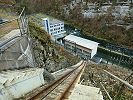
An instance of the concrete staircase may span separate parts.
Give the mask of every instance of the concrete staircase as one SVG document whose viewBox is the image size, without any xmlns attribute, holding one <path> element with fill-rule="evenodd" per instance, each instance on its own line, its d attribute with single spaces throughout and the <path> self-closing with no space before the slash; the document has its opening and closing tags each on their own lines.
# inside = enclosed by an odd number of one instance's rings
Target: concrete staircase
<svg viewBox="0 0 133 100">
<path fill-rule="evenodd" d="M 100 88 L 93 87 L 89 86 L 82 85 L 80 84 L 76 84 L 76 85 L 72 93 L 69 97 L 69 100 L 103 100 L 103 96 L 100 90 Z"/>
</svg>

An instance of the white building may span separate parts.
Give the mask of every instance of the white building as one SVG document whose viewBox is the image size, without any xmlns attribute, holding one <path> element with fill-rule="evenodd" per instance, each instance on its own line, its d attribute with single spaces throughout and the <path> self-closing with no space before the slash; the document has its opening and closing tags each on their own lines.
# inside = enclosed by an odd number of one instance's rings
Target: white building
<svg viewBox="0 0 133 100">
<path fill-rule="evenodd" d="M 84 58 L 88 59 L 89 58 L 93 58 L 93 57 L 97 52 L 97 48 L 99 43 L 95 42 L 90 40 L 84 39 L 83 38 L 72 35 L 69 35 L 64 38 L 64 42 L 66 49 L 67 49 L 74 53 L 74 52 L 78 55 Z"/>
<path fill-rule="evenodd" d="M 64 22 L 60 21 L 56 19 L 48 18 L 44 18 L 43 20 L 43 24 L 45 29 L 49 34 L 54 36 L 59 35 L 63 33 L 65 33 L 64 28 Z"/>
</svg>

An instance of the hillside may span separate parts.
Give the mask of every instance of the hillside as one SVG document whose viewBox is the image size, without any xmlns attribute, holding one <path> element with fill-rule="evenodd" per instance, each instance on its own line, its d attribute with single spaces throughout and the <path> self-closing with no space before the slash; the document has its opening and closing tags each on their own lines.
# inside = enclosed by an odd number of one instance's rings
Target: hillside
<svg viewBox="0 0 133 100">
<path fill-rule="evenodd" d="M 76 56 L 74 56 L 70 54 L 66 51 L 65 50 L 63 47 L 59 46 L 54 43 L 53 44 L 50 40 L 50 36 L 42 29 L 33 22 L 32 21 L 31 19 L 29 23 L 30 34 L 33 39 L 33 50 L 35 58 L 35 60 L 37 63 L 38 67 L 44 68 L 50 72 L 54 72 L 60 70 L 60 69 L 68 67 L 78 62 L 79 60 L 80 59 Z"/>
<path fill-rule="evenodd" d="M 91 3 L 96 2 L 98 6 L 99 7 L 101 7 L 102 3 L 106 2 L 108 0 L 96 0 L 98 1 L 92 0 L 85 0 L 86 4 L 83 4 L 85 3 L 80 3 L 74 4 L 73 9 L 71 9 L 71 2 L 67 0 L 57 0 L 59 1 L 51 0 L 33 0 L 25 1 L 27 0 L 22 0 L 22 2 L 16 2 L 20 4 L 20 6 L 26 6 L 27 12 L 28 13 L 33 13 L 38 12 L 36 13 L 42 12 L 49 15 L 54 17 L 60 19 L 64 20 L 66 23 L 70 23 L 69 24 L 79 28 L 80 29 L 84 32 L 83 34 L 96 37 L 107 41 L 124 47 L 133 48 L 133 37 L 132 33 L 133 29 L 131 28 L 129 29 L 123 28 L 123 26 L 115 24 L 114 22 L 120 21 L 118 20 L 123 20 L 123 24 L 127 24 L 132 25 L 132 14 L 130 14 L 126 16 L 123 18 L 117 18 L 117 19 L 110 13 L 115 10 L 113 9 L 117 0 L 113 0 L 112 2 L 112 6 L 108 10 L 107 14 L 94 17 L 95 18 L 84 18 L 82 13 L 85 8 L 86 10 L 86 6 L 87 3 Z M 131 6 L 128 8 L 132 9 L 132 3 Z M 100 8 L 95 8 L 95 9 L 99 9 Z M 120 0 L 122 1 L 124 0 Z M 46 4 L 48 5 L 45 5 Z M 29 6 L 30 5 L 32 6 Z"/>
<path fill-rule="evenodd" d="M 128 70 L 124 68 L 121 68 L 117 66 L 111 65 L 107 66 L 103 65 L 99 65 L 93 64 L 91 62 L 86 66 L 85 70 L 82 75 L 81 80 L 83 80 L 82 83 L 84 85 L 99 87 L 101 87 L 103 95 L 104 95 L 105 100 L 108 100 L 108 96 L 107 95 L 103 89 L 100 83 L 104 84 L 103 85 L 106 89 L 112 98 L 114 100 L 132 100 L 132 95 L 133 91 L 128 88 L 128 87 L 121 83 L 117 80 L 114 78 L 110 76 L 106 73 L 105 72 L 104 70 L 108 70 L 106 71 L 110 72 L 120 78 L 127 81 L 131 84 L 133 83 L 133 72 Z"/>
<path fill-rule="evenodd" d="M 16 3 L 15 0 L 0 0 L 0 4 L 5 5 L 12 5 Z"/>
</svg>

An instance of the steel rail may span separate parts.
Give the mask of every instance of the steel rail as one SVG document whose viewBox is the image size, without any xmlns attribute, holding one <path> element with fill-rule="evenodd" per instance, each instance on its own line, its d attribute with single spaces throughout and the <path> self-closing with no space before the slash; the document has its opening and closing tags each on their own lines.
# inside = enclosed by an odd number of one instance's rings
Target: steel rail
<svg viewBox="0 0 133 100">
<path fill-rule="evenodd" d="M 83 63 L 83 66 L 79 72 L 78 72 L 70 83 L 70 85 L 69 85 L 65 88 L 64 92 L 58 95 L 55 99 L 56 100 L 64 100 L 68 99 L 69 94 L 68 96 L 69 92 L 75 83 L 80 74 L 83 70 L 85 66 L 85 63 Z"/>
<path fill-rule="evenodd" d="M 38 100 L 36 99 L 41 100 L 43 99 L 49 94 L 56 88 L 64 81 L 77 69 L 82 65 L 84 64 L 84 61 L 81 61 L 83 62 L 79 65 L 77 65 L 77 67 L 70 71 L 65 74 L 61 77 L 56 80 L 55 80 L 45 87 L 40 91 L 39 92 L 39 93 L 34 94 L 30 96 L 27 98 L 25 99 L 28 100 Z M 50 88 L 53 87 L 52 89 Z M 45 93 L 46 93 L 46 94 L 45 95 Z"/>
<path fill-rule="evenodd" d="M 85 63 L 83 62 L 81 65 L 74 69 L 72 73 L 70 73 L 70 74 L 66 79 L 70 77 L 76 70 L 82 66 L 84 66 L 79 70 L 81 71 L 77 71 L 79 72 L 74 75 L 76 76 L 74 76 L 72 81 L 70 81 L 70 84 L 65 88 L 63 94 L 62 92 L 59 96 L 57 95 L 58 96 L 54 99 L 57 100 L 63 100 L 64 96 L 65 98 L 65 93 L 66 95 L 69 91 L 69 90 L 71 87 L 75 82 L 79 75 L 82 71 L 84 67 Z M 57 89 L 59 85 L 60 85 L 62 84 L 58 84 Z M 42 100 L 46 97 L 45 95 L 45 97 L 40 100 Z M 66 80 L 62 81 L 61 83 L 65 81 Z M 53 90 L 57 88 L 55 86 L 55 88 Z M 52 92 L 52 91 L 51 90 L 51 92 Z M 49 92 L 49 94 L 50 94 L 50 93 Z M 61 97 L 61 98 L 60 99 L 60 97 Z"/>
</svg>

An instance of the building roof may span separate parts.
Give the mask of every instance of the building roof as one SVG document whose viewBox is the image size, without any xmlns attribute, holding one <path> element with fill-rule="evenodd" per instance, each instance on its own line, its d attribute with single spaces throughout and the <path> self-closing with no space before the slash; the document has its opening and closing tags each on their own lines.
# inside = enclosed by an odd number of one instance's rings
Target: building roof
<svg viewBox="0 0 133 100">
<path fill-rule="evenodd" d="M 49 19 L 49 23 L 51 24 L 55 24 L 64 23 L 62 21 L 55 19 Z"/>
<path fill-rule="evenodd" d="M 100 43 L 89 40 L 79 37 L 73 35 L 69 35 L 64 38 L 66 40 L 77 44 L 90 49 L 94 49 L 95 47 L 96 46 Z"/>
<path fill-rule="evenodd" d="M 64 22 L 57 19 L 55 19 L 50 17 L 46 17 L 41 19 L 44 20 L 48 19 L 50 24 L 55 24 L 64 23 Z"/>
</svg>

